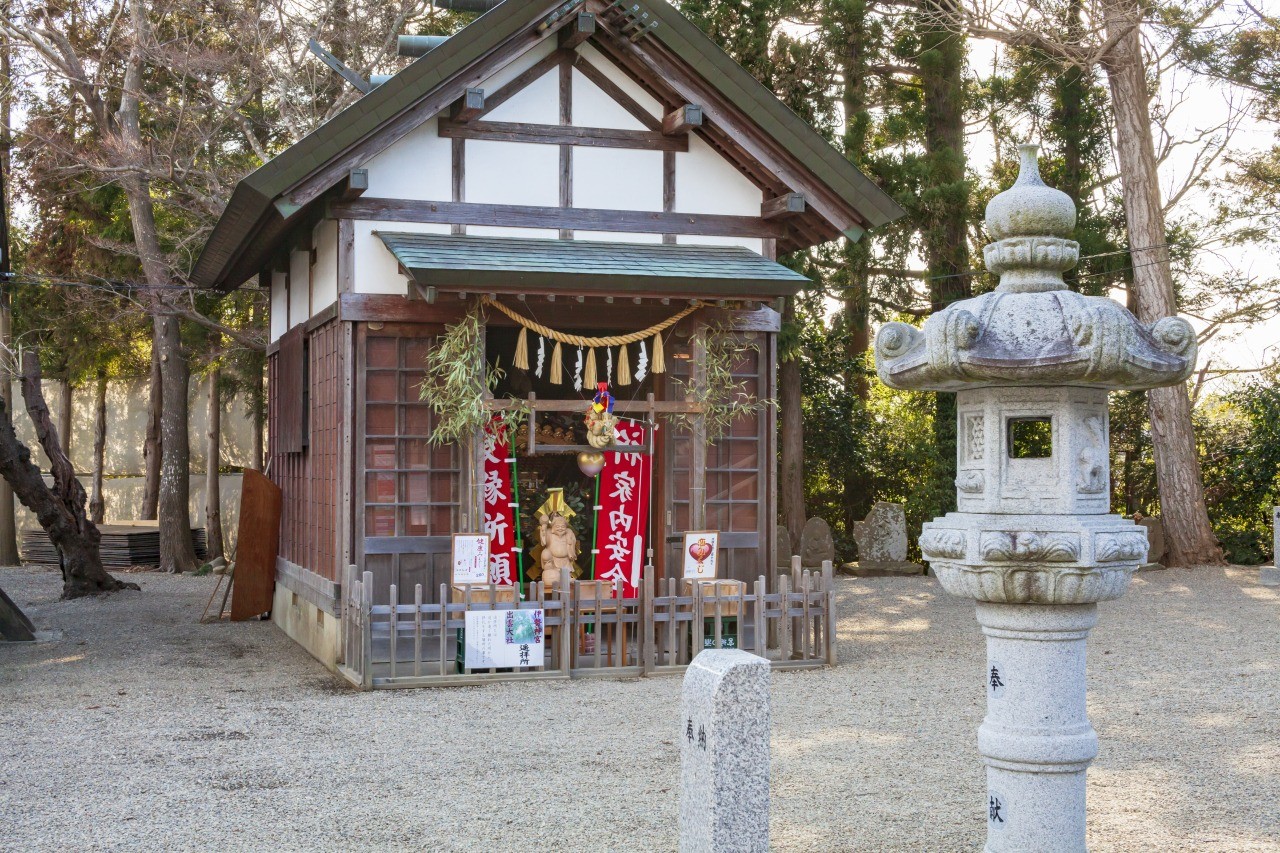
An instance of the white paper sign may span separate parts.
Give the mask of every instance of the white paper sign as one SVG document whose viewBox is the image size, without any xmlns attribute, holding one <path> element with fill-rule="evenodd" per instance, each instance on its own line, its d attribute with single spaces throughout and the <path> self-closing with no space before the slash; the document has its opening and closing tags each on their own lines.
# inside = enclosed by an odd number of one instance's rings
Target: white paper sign
<svg viewBox="0 0 1280 853">
<path fill-rule="evenodd" d="M 484 534 L 454 534 L 452 542 L 452 578 L 454 584 L 485 584 L 489 582 L 489 537 Z"/>
<path fill-rule="evenodd" d="M 706 579 L 715 578 L 717 574 L 718 548 L 719 531 L 690 531 L 684 533 L 683 564 L 683 578 Z"/>
<path fill-rule="evenodd" d="M 540 609 L 519 610 L 467 611 L 465 615 L 465 666 L 472 669 L 534 667 L 544 665 L 544 611 Z"/>
</svg>

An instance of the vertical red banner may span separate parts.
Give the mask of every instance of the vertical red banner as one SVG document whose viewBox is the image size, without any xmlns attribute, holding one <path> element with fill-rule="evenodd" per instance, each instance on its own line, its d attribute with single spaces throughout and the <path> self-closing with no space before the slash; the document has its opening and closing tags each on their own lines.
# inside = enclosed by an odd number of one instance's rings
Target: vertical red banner
<svg viewBox="0 0 1280 853">
<path fill-rule="evenodd" d="M 597 580 L 622 581 L 625 597 L 635 597 L 641 580 L 647 544 L 649 503 L 653 457 L 647 452 L 606 452 L 604 467 L 600 474 L 595 563 Z M 615 443 L 643 448 L 648 447 L 648 431 L 642 424 L 621 420 L 615 430 Z"/>
<path fill-rule="evenodd" d="M 490 556 L 489 583 L 507 585 L 514 583 L 518 557 L 517 551 L 512 474 L 513 468 L 509 453 L 510 447 L 501 426 L 495 425 L 484 433 L 484 480 L 483 484 L 484 528 L 490 539 Z"/>
</svg>

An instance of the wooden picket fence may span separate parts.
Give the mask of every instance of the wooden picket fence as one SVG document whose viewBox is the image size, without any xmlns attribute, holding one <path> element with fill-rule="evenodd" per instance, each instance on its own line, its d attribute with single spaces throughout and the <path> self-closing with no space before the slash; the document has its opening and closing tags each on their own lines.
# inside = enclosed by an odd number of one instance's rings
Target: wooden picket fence
<svg viewBox="0 0 1280 853">
<path fill-rule="evenodd" d="M 524 601 L 497 601 L 497 587 L 468 587 L 461 601 L 451 601 L 449 585 L 441 584 L 438 603 L 425 603 L 423 586 L 415 586 L 413 604 L 373 605 L 373 575 L 351 565 L 344 588 L 342 615 L 344 659 L 339 671 L 359 689 L 470 685 L 497 681 L 644 676 L 681 673 L 702 648 L 740 648 L 770 660 L 774 669 L 810 669 L 835 665 L 834 594 L 831 563 L 825 563 L 820 573 L 798 569 L 777 575 L 772 592 L 764 575 L 734 595 L 704 595 L 697 584 L 685 594 L 676 578 L 655 582 L 651 565 L 635 598 L 582 594 L 581 584 L 548 592 L 541 583 L 531 584 Z M 544 658 L 524 666 L 506 670 L 472 670 L 459 661 L 458 645 L 468 610 L 544 610 Z M 399 590 L 392 584 L 388 601 L 399 602 Z"/>
</svg>

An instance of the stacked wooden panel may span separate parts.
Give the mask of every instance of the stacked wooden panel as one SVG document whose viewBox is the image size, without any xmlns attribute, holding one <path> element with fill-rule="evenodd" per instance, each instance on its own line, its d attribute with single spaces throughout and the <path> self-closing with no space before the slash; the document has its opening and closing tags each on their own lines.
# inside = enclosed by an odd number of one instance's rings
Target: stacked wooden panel
<svg viewBox="0 0 1280 853">
<path fill-rule="evenodd" d="M 104 567 L 111 569 L 125 569 L 137 566 L 154 567 L 160 565 L 159 533 L 157 521 L 129 521 L 97 526 L 101 535 L 100 549 Z M 58 553 L 43 528 L 25 528 L 21 534 L 20 551 L 23 564 L 56 565 L 60 562 Z M 203 562 L 208 552 L 205 528 L 193 528 L 191 534 L 197 558 Z"/>
</svg>

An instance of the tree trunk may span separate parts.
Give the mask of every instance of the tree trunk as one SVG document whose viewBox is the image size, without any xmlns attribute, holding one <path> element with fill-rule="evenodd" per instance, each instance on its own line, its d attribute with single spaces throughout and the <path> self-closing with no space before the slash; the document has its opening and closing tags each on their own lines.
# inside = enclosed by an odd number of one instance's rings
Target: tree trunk
<svg viewBox="0 0 1280 853">
<path fill-rule="evenodd" d="M 148 419 L 144 443 L 145 476 L 143 501 L 140 515 L 142 519 L 154 520 L 157 516 L 157 510 L 160 482 L 160 472 L 162 451 L 160 425 L 163 407 L 163 390 L 160 366 L 160 349 L 153 343 L 149 387 Z"/>
<path fill-rule="evenodd" d="M 867 30 L 868 5 L 860 2 L 840 5 L 837 20 L 841 35 L 840 60 L 844 83 L 842 97 L 845 119 L 843 146 L 846 158 L 860 166 L 863 152 L 867 146 L 871 119 L 867 109 L 867 59 L 872 45 Z M 845 385 L 857 395 L 864 407 L 870 399 L 871 384 L 867 370 L 871 336 L 868 268 L 871 260 L 871 237 L 867 234 L 860 242 L 849 241 L 844 245 L 845 272 L 848 277 L 840 320 L 844 337 L 845 354 L 852 363 Z M 871 492 L 867 468 L 859 461 L 843 460 L 842 511 L 845 532 L 851 538 L 855 523 L 865 518 L 871 504 Z"/>
<path fill-rule="evenodd" d="M 106 406 L 107 379 L 104 372 L 99 372 L 95 387 L 95 423 L 91 497 L 89 505 L 90 509 L 90 520 L 96 525 L 102 524 L 105 513 L 104 478 L 105 449 L 107 429 Z"/>
<path fill-rule="evenodd" d="M 220 428 L 221 402 L 219 390 L 220 370 L 215 367 L 210 371 L 208 379 L 208 417 L 206 483 L 206 519 L 208 550 L 208 559 L 212 561 L 223 557 L 224 545 L 220 506 Z"/>
<path fill-rule="evenodd" d="M 923 92 L 927 167 L 926 190 L 920 199 L 923 251 L 929 275 L 931 310 L 936 313 L 957 300 L 971 296 L 967 235 L 970 189 L 965 175 L 963 74 L 966 56 L 965 39 L 951 22 L 958 19 L 956 0 L 919 0 L 921 54 L 918 61 Z M 935 456 L 933 481 L 940 514 L 955 508 L 956 446 L 956 413 L 955 394 L 937 392 L 934 419 Z"/>
<path fill-rule="evenodd" d="M 41 446 L 49 458 L 53 487 L 47 486 L 39 469 L 31 460 L 29 450 L 16 436 L 7 407 L 0 418 L 0 471 L 24 505 L 34 512 L 60 554 L 63 579 L 63 598 L 67 599 L 123 589 L 139 589 L 138 585 L 119 581 L 106 572 L 101 563 L 98 528 L 85 515 L 86 495 L 59 443 L 55 428 L 41 390 L 39 361 L 33 352 L 24 353 L 22 383 L 23 396 Z"/>
<path fill-rule="evenodd" d="M 1114 46 L 1104 61 L 1111 94 L 1123 197 L 1133 269 L 1133 286 L 1139 319 L 1147 325 L 1178 313 L 1158 180 L 1149 109 L 1149 96 L 1140 36 L 1140 12 L 1133 0 L 1111 0 L 1104 11 L 1107 36 Z M 1185 384 L 1148 390 L 1148 409 L 1161 510 L 1168 550 L 1166 566 L 1222 565 L 1225 561 L 1207 516 L 1201 470 L 1192 425 L 1190 402 Z"/>
<path fill-rule="evenodd" d="M 162 463 L 158 508 L 161 560 L 161 570 L 176 573 L 193 571 L 199 567 L 192 542 L 189 502 L 190 459 L 188 425 L 188 399 L 189 369 L 181 346 L 180 325 L 177 317 L 157 313 L 154 317 L 154 345 L 160 347 L 164 402 L 161 424 Z"/>
<path fill-rule="evenodd" d="M 780 471 L 779 494 L 783 524 L 787 529 L 792 543 L 797 550 L 806 517 L 804 479 L 803 444 L 804 440 L 800 356 L 798 352 L 782 355 L 778 372 L 778 403 L 781 410 Z M 796 322 L 796 297 L 787 298 L 782 323 L 794 330 Z"/>
<path fill-rule="evenodd" d="M 8 201 L 12 140 L 10 128 L 12 99 L 10 46 L 6 38 L 0 46 L 0 274 L 8 274 L 11 270 L 9 242 L 9 206 Z M 0 403 L 11 407 L 13 377 L 9 353 L 12 349 L 12 316 L 9 288 L 0 285 Z M 20 560 L 17 545 L 14 494 L 7 481 L 0 478 L 0 566 L 17 565 Z M 3 14 L 8 15 L 10 7 L 9 0 L 3 0 Z"/>
<path fill-rule="evenodd" d="M 71 455 L 71 447 L 73 411 L 73 387 L 69 379 L 64 377 L 56 381 L 59 391 L 57 417 L 57 433 L 60 446 L 64 454 L 70 459 Z"/>
</svg>

